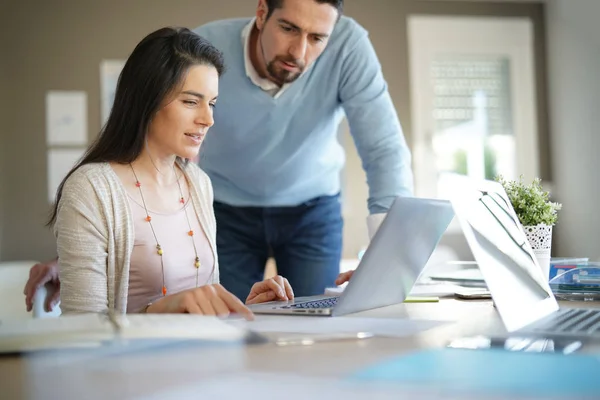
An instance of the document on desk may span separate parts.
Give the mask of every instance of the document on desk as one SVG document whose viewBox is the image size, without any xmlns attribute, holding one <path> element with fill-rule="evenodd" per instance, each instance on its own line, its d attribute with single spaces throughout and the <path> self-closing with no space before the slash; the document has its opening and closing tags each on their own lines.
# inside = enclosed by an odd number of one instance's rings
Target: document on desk
<svg viewBox="0 0 600 400">
<path fill-rule="evenodd" d="M 320 317 L 286 316 L 257 315 L 254 321 L 246 321 L 238 320 L 229 322 L 235 325 L 259 333 L 289 333 L 312 334 L 329 334 L 362 332 L 371 333 L 376 336 L 393 337 L 401 337 L 410 336 L 444 324 L 445 322 L 429 320 L 420 320 L 393 318 L 370 318 L 348 317 Z"/>
<path fill-rule="evenodd" d="M 465 290 L 465 287 L 454 284 L 448 283 L 435 283 L 431 284 L 416 284 L 412 289 L 409 295 L 417 298 L 425 296 L 450 297 L 454 297 L 456 292 L 460 292 Z"/>
<path fill-rule="evenodd" d="M 72 347 L 98 347 L 104 343 L 119 339 L 131 340 L 144 339 L 191 340 L 220 341 L 240 341 L 246 339 L 247 333 L 243 328 L 233 326 L 216 317 L 202 316 L 186 314 L 172 314 L 158 315 L 142 314 L 109 316 L 101 314 L 82 314 L 50 318 L 0 321 L 0 353 L 15 353 L 38 350 Z"/>
<path fill-rule="evenodd" d="M 114 336 L 114 330 L 111 324 L 107 323 L 104 317 L 94 314 L 84 314 L 86 315 L 68 316 L 56 318 L 5 320 L 0 321 L 0 353 L 6 353 L 30 351 L 44 349 L 51 349 L 69 347 L 88 347 L 99 346 L 101 342 L 109 340 Z"/>
<path fill-rule="evenodd" d="M 451 282 L 462 286 L 475 287 L 487 287 L 486 283 L 479 269 L 477 268 L 472 268 L 470 269 L 465 269 L 456 271 L 452 271 L 444 273 L 439 273 L 430 275 L 429 278 L 434 281 L 443 282 Z"/>
</svg>

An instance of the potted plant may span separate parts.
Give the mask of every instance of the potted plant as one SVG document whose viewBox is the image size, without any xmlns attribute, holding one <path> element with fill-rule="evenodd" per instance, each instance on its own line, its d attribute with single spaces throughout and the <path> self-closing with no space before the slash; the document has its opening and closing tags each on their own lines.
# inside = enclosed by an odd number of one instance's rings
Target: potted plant
<svg viewBox="0 0 600 400">
<path fill-rule="evenodd" d="M 529 242 L 535 254 L 539 264 L 547 279 L 549 277 L 552 234 L 552 228 L 556 224 L 558 216 L 557 212 L 562 208 L 561 204 L 549 200 L 549 192 L 544 190 L 541 184 L 541 179 L 537 178 L 530 184 L 525 184 L 522 176 L 516 181 L 505 181 L 501 175 L 495 178 L 504 188 L 515 211 L 523 227 Z"/>
</svg>

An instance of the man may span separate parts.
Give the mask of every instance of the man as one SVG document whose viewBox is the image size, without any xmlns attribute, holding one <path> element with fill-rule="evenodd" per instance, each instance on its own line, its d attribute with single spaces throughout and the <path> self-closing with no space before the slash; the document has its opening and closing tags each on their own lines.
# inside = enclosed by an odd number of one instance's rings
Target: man
<svg viewBox="0 0 600 400">
<path fill-rule="evenodd" d="M 279 274 L 288 279 L 297 296 L 319 294 L 334 282 L 339 272 L 342 244 L 342 226 L 339 174 L 344 162 L 344 152 L 337 140 L 338 125 L 345 114 L 366 174 L 369 187 L 369 226 L 371 235 L 396 196 L 412 194 L 411 158 L 376 55 L 366 31 L 351 19 L 342 16 L 343 0 L 259 0 L 255 18 L 215 21 L 194 30 L 224 52 L 227 69 L 220 82 L 220 93 L 214 116 L 216 123 L 203 144 L 199 163 L 211 178 L 214 187 L 218 253 L 222 285 L 242 300 L 248 295 L 253 281 L 262 280 L 267 257 L 274 256 Z M 55 266 L 34 266 L 26 292 L 28 296 L 37 285 L 51 279 L 58 281 Z M 350 278 L 345 274 L 337 283 Z"/>
</svg>

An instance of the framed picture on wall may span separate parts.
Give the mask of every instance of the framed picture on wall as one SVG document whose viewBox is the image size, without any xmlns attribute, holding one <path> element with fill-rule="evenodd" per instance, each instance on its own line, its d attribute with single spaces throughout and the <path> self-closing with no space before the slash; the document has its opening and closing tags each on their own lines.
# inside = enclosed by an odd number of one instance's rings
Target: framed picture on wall
<svg viewBox="0 0 600 400">
<path fill-rule="evenodd" d="M 105 124 L 108 119 L 114 100 L 118 79 L 126 60 L 103 60 L 100 65 L 101 100 L 101 127 Z"/>
</svg>

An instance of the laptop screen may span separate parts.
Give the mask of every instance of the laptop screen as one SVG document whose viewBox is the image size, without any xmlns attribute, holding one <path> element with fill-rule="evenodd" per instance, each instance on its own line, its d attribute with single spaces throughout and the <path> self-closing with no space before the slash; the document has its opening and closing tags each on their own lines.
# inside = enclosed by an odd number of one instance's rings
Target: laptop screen
<svg viewBox="0 0 600 400">
<path fill-rule="evenodd" d="M 519 221 L 505 192 L 501 185 L 495 182 L 487 181 L 478 182 L 457 177 L 456 190 L 451 199 L 457 217 L 503 321 L 508 331 L 514 331 L 545 316 L 558 309 L 558 305 L 544 276 Z"/>
</svg>

